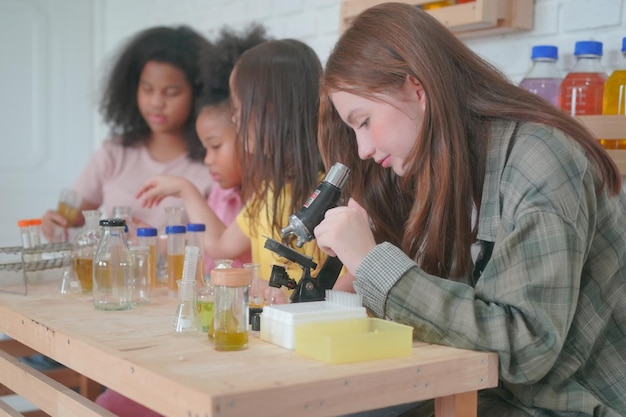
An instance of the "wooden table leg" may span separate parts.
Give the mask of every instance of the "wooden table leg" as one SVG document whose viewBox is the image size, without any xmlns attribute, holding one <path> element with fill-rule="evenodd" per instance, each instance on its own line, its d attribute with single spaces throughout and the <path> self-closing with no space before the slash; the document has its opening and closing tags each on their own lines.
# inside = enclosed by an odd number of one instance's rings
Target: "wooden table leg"
<svg viewBox="0 0 626 417">
<path fill-rule="evenodd" d="M 468 392 L 444 397 L 435 398 L 435 417 L 477 417 L 477 391 Z"/>
</svg>

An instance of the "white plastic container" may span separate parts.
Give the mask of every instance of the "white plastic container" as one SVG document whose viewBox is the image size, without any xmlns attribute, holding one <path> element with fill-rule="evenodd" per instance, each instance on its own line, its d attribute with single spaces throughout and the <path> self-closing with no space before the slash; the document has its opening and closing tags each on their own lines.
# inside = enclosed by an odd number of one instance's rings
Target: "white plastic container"
<svg viewBox="0 0 626 417">
<path fill-rule="evenodd" d="M 295 349 L 295 327 L 301 324 L 315 322 L 325 322 L 359 318 L 367 318 L 366 308 L 362 307 L 350 307 L 332 303 L 325 301 L 317 301 L 315 302 L 307 302 L 288 304 L 265 306 L 261 315 L 261 326 L 260 337 L 261 339 L 291 350 Z"/>
</svg>

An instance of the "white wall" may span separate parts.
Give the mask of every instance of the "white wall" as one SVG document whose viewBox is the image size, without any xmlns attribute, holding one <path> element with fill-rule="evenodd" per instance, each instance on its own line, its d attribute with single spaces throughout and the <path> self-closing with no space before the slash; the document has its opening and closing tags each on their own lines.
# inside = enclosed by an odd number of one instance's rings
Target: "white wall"
<svg viewBox="0 0 626 417">
<path fill-rule="evenodd" d="M 273 37 L 293 37 L 306 42 L 316 50 L 324 62 L 338 36 L 340 0 L 132 0 L 98 0 L 97 19 L 101 22 L 104 35 L 100 53 L 110 50 L 122 39 L 140 28 L 155 24 L 169 24 L 186 23 L 210 36 L 225 24 L 240 28 L 250 21 L 257 21 L 266 25 Z M 623 0 L 535 0 L 535 27 L 532 31 L 503 35 L 489 36 L 466 40 L 468 46 L 497 66 L 515 81 L 520 79 L 529 66 L 531 46 L 539 43 L 558 45 L 560 54 L 559 67 L 565 72 L 573 63 L 572 55 L 575 41 L 591 39 L 604 42 L 605 54 L 603 62 L 608 72 L 623 63 L 620 50 L 622 38 L 626 35 L 626 19 Z"/>
<path fill-rule="evenodd" d="M 225 24 L 238 29 L 253 21 L 263 23 L 268 29 L 270 35 L 276 38 L 292 37 L 308 43 L 318 54 L 324 63 L 338 37 L 340 0 L 99 0 L 91 0 L 96 2 L 94 22 L 96 29 L 94 51 L 95 67 L 102 72 L 102 64 L 110 53 L 126 38 L 138 30 L 155 24 L 188 24 L 211 38 Z M 574 64 L 573 51 L 576 40 L 598 40 L 604 43 L 603 63 L 608 73 L 621 65 L 626 69 L 626 61 L 620 53 L 622 38 L 626 36 L 626 19 L 625 0 L 535 0 L 535 26 L 533 31 L 473 38 L 465 41 L 469 47 L 503 71 L 512 81 L 519 82 L 530 65 L 530 54 L 532 46 L 538 44 L 551 44 L 559 47 L 559 67 L 564 74 Z M 106 134 L 106 130 L 100 125 L 95 126 L 94 140 L 98 143 Z"/>
</svg>

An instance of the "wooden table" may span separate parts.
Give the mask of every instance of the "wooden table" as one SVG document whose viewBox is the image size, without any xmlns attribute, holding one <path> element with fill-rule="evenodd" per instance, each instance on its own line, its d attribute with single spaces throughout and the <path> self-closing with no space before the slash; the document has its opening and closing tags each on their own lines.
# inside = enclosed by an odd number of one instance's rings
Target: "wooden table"
<svg viewBox="0 0 626 417">
<path fill-rule="evenodd" d="M 477 352 L 415 342 L 411 357 L 338 365 L 330 365 L 300 356 L 293 352 L 251 336 L 249 349 L 237 352 L 216 352 L 205 336 L 180 336 L 171 331 L 178 302 L 167 298 L 164 292 L 157 295 L 153 304 L 119 312 L 107 312 L 95 310 L 88 295 L 62 295 L 57 293 L 58 279 L 51 282 L 28 286 L 28 295 L 0 293 L 0 331 L 69 367 L 167 416 L 194 417 L 221 416 L 331 416 L 426 399 L 436 398 L 437 416 L 476 416 L 477 390 L 497 386 L 497 354 Z M 111 414 L 84 398 L 20 363 L 5 353 L 0 352 L 0 383 L 4 384 L 52 416 L 71 417 L 107 416 Z M 11 411 L 3 411 L 0 400 L 0 416 L 12 416 Z"/>
</svg>

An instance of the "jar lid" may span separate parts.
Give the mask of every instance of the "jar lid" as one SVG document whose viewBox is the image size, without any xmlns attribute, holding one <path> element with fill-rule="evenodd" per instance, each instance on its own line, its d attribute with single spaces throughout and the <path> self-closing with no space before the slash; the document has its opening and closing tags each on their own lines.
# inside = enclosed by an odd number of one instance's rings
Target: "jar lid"
<svg viewBox="0 0 626 417">
<path fill-rule="evenodd" d="M 126 223 L 124 219 L 114 218 L 110 218 L 112 219 L 103 219 L 99 221 L 99 225 L 102 227 L 125 227 Z"/>
<path fill-rule="evenodd" d="M 211 272 L 211 284 L 215 286 L 242 287 L 250 285 L 252 278 L 252 271 L 242 268 L 230 268 L 226 269 L 213 269 Z"/>
<path fill-rule="evenodd" d="M 147 227 L 145 228 L 138 228 L 137 231 L 137 236 L 140 237 L 152 237 L 157 236 L 157 229 L 155 228 Z"/>
<path fill-rule="evenodd" d="M 603 46 L 602 42 L 594 41 L 579 41 L 575 43 L 575 49 L 574 54 L 575 56 L 582 55 L 593 55 L 602 56 L 603 52 Z"/>
<path fill-rule="evenodd" d="M 533 46 L 531 54 L 531 59 L 546 58 L 556 60 L 558 59 L 558 49 L 556 46 L 548 45 L 537 45 Z"/>
<path fill-rule="evenodd" d="M 41 219 L 22 219 L 17 222 L 18 227 L 25 227 L 33 225 L 41 225 Z"/>
<path fill-rule="evenodd" d="M 206 230 L 206 228 L 205 224 L 199 223 L 192 223 L 187 225 L 187 231 L 192 232 L 201 232 Z"/>
<path fill-rule="evenodd" d="M 168 225 L 170 226 L 166 226 L 166 234 L 176 234 L 185 233 L 186 231 L 186 229 L 184 225 Z"/>
</svg>

